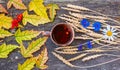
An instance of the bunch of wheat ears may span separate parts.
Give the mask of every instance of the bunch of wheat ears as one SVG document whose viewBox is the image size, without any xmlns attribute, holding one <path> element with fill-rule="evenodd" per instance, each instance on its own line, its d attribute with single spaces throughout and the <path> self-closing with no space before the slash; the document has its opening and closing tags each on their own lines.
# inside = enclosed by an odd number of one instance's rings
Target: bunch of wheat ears
<svg viewBox="0 0 120 70">
<path fill-rule="evenodd" d="M 93 10 L 89 9 L 85 7 L 73 5 L 71 4 L 69 4 L 65 7 L 63 7 L 61 8 L 69 12 L 69 14 L 63 14 L 60 16 L 59 17 L 60 19 L 65 20 L 66 23 L 71 25 L 74 28 L 75 32 L 79 33 L 82 35 L 80 36 L 76 36 L 75 39 L 86 40 L 92 40 L 92 44 L 93 46 L 97 44 L 97 47 L 99 44 L 99 47 L 94 48 L 81 51 L 78 51 L 78 45 L 74 46 L 59 47 L 57 48 L 52 52 L 54 56 L 58 58 L 60 60 L 67 65 L 71 67 L 84 68 L 89 68 L 98 66 L 109 63 L 115 61 L 119 60 L 120 59 L 120 55 L 118 53 L 117 55 L 112 53 L 112 54 L 108 52 L 119 52 L 120 50 L 120 45 L 119 47 L 120 39 L 120 22 L 117 22 L 119 21 L 113 19 L 111 16 L 102 14 L 102 13 L 97 12 Z M 99 33 L 95 32 L 92 30 L 92 26 L 88 27 L 87 29 L 81 26 L 80 24 L 80 20 L 84 19 L 82 18 L 87 18 L 94 21 L 98 21 L 102 23 L 102 28 L 105 28 L 107 24 L 108 25 L 113 25 L 111 26 L 117 29 L 117 33 L 118 33 L 117 37 L 114 41 L 110 41 L 103 39 L 103 36 L 102 31 L 101 29 Z M 81 66 L 72 64 L 73 61 L 79 60 L 83 62 L 89 61 L 93 59 L 96 59 L 103 56 L 106 56 L 115 57 L 115 59 L 109 61 L 101 62 L 103 63 L 98 63 L 93 65 L 85 66 Z M 75 55 L 77 55 L 68 59 L 65 57 L 61 55 L 70 56 Z M 84 42 L 83 44 L 85 44 Z"/>
</svg>

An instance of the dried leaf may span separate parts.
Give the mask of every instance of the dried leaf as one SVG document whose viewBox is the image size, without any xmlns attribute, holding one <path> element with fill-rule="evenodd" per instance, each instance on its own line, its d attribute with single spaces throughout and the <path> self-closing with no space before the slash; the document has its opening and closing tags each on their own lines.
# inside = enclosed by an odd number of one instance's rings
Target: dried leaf
<svg viewBox="0 0 120 70">
<path fill-rule="evenodd" d="M 36 66 L 41 69 L 46 69 L 48 66 L 44 64 L 46 63 L 48 59 L 48 55 L 47 48 L 43 48 L 45 49 L 40 53 L 42 54 L 38 54 L 40 55 L 36 58 L 38 58 L 36 62 Z"/>
<path fill-rule="evenodd" d="M 44 24 L 49 22 L 51 21 L 47 18 L 41 16 L 33 15 L 29 15 L 27 11 L 26 10 L 23 14 L 23 20 L 22 21 L 25 26 L 27 23 L 28 22 L 35 26 L 38 26 L 40 24 Z"/>
<path fill-rule="evenodd" d="M 25 48 L 22 44 L 20 48 L 21 49 L 21 53 L 25 58 L 34 56 L 31 54 L 37 51 L 41 48 L 42 44 L 43 46 L 47 39 L 47 37 L 42 37 L 44 38 L 40 38 L 35 41 L 32 41 L 29 45 L 27 49 L 25 49 Z"/>
<path fill-rule="evenodd" d="M 9 0 L 7 4 L 7 8 L 9 9 L 12 5 L 17 9 L 28 9 L 26 7 L 22 2 L 22 0 Z"/>
<path fill-rule="evenodd" d="M 29 4 L 29 11 L 33 11 L 38 15 L 43 17 L 48 18 L 46 10 L 46 8 L 43 4 L 43 0 L 31 0 L 31 2 Z"/>
<path fill-rule="evenodd" d="M 5 43 L 1 45 L 0 48 L 0 58 L 7 58 L 9 53 L 11 52 L 19 46 L 13 45 L 6 45 Z"/>
<path fill-rule="evenodd" d="M 52 22 L 54 19 L 56 14 L 56 10 L 60 9 L 59 8 L 57 4 L 55 4 L 51 3 L 53 4 L 49 4 L 45 7 L 49 10 L 49 15 Z"/>
<path fill-rule="evenodd" d="M 9 32 L 3 29 L 0 29 L 0 38 L 5 38 L 5 37 L 13 35 L 14 34 L 12 34 Z"/>
<path fill-rule="evenodd" d="M 20 64 L 18 64 L 18 70 L 29 70 L 33 69 L 36 61 L 36 58 L 29 58 L 31 59 L 27 59 L 22 65 Z"/>
<path fill-rule="evenodd" d="M 30 40 L 35 37 L 39 35 L 41 32 L 37 31 L 30 30 L 22 31 L 22 33 L 20 29 L 18 29 L 15 34 L 15 37 L 16 41 L 20 44 L 22 44 L 22 41 L 25 40 Z"/>
<path fill-rule="evenodd" d="M 7 13 L 8 13 L 6 9 L 0 4 L 0 12 Z"/>
<path fill-rule="evenodd" d="M 13 18 L 5 16 L 4 14 L 0 14 L 0 28 L 4 27 L 4 28 L 8 29 L 11 28 L 12 24 L 11 25 L 12 19 Z"/>
</svg>

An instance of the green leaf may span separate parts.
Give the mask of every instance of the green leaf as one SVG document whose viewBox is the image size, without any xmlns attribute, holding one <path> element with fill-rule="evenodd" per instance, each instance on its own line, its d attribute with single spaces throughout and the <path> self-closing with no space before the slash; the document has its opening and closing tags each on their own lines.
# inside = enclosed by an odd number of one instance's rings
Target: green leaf
<svg viewBox="0 0 120 70">
<path fill-rule="evenodd" d="M 12 19 L 13 18 L 5 16 L 4 14 L 0 14 L 0 28 L 4 27 L 4 28 L 8 29 L 11 28 L 12 24 L 11 25 Z"/>
<path fill-rule="evenodd" d="M 3 29 L 0 29 L 0 38 L 4 38 L 8 36 L 11 36 L 14 35 L 9 32 Z"/>
<path fill-rule="evenodd" d="M 49 15 L 52 22 L 54 19 L 56 14 L 56 10 L 60 9 L 58 8 L 60 7 L 56 4 L 55 4 L 51 3 L 53 4 L 49 4 L 45 7 L 49 10 Z"/>
<path fill-rule="evenodd" d="M 25 40 L 30 40 L 35 37 L 39 35 L 41 32 L 37 31 L 30 30 L 22 31 L 22 33 L 20 29 L 18 29 L 15 34 L 15 37 L 16 41 L 20 44 L 22 44 L 22 41 Z"/>
<path fill-rule="evenodd" d="M 26 50 L 22 44 L 20 48 L 21 48 L 21 53 L 25 58 L 34 56 L 31 54 L 37 51 L 41 48 L 42 44 L 43 46 L 46 41 L 48 37 L 42 37 L 44 38 L 40 38 L 35 41 L 32 41 L 29 45 L 27 49 Z"/>
<path fill-rule="evenodd" d="M 38 58 L 36 62 L 36 66 L 41 69 L 46 69 L 48 66 L 44 64 L 46 63 L 48 59 L 48 55 L 47 48 L 43 48 L 45 49 L 40 53 L 42 54 L 39 54 L 37 58 Z"/>
<path fill-rule="evenodd" d="M 30 70 L 34 68 L 36 58 L 31 58 L 29 59 L 28 59 L 21 65 L 22 64 L 18 64 L 18 70 Z"/>
<path fill-rule="evenodd" d="M 5 43 L 1 45 L 0 48 L 0 58 L 7 58 L 9 53 L 13 51 L 15 49 L 19 47 L 15 45 L 6 45 Z"/>
<path fill-rule="evenodd" d="M 44 24 L 49 22 L 51 21 L 47 18 L 41 16 L 35 15 L 29 15 L 27 11 L 26 10 L 23 14 L 23 20 L 22 21 L 25 26 L 27 23 L 28 22 L 35 26 L 38 26 L 40 24 Z"/>
<path fill-rule="evenodd" d="M 43 0 L 31 0 L 31 2 L 29 4 L 29 11 L 33 11 L 38 15 L 47 19 L 49 19 L 47 15 L 46 8 L 43 4 Z"/>
</svg>

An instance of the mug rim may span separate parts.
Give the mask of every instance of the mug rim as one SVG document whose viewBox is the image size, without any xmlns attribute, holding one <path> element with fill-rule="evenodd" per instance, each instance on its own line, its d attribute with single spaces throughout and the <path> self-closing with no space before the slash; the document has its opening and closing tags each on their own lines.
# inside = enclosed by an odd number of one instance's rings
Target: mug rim
<svg viewBox="0 0 120 70">
<path fill-rule="evenodd" d="M 54 25 L 51 30 L 50 35 L 50 37 L 53 43 L 59 46 L 65 46 L 70 45 L 73 41 L 75 36 L 73 35 L 75 35 L 73 27 L 69 24 L 67 23 L 59 23 L 55 25 Z M 59 44 L 54 41 L 52 35 L 53 30 L 56 26 L 60 25 L 63 24 L 69 26 L 69 28 L 70 28 L 72 32 L 72 36 L 71 40 L 64 44 Z"/>
</svg>

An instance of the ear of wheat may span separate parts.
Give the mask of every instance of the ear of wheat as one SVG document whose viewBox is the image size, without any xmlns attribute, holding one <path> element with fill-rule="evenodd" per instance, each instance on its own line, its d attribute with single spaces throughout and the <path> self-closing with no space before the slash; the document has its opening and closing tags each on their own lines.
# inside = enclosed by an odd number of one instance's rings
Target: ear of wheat
<svg viewBox="0 0 120 70">
<path fill-rule="evenodd" d="M 62 62 L 71 67 L 76 67 L 73 65 L 61 56 L 58 54 L 54 52 L 51 53 L 59 59 L 59 60 L 64 61 Z"/>
</svg>

